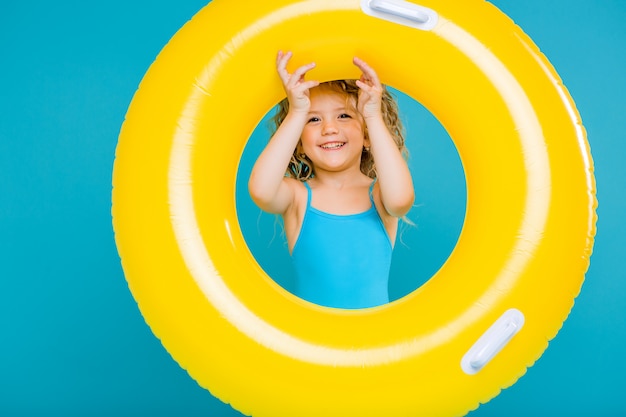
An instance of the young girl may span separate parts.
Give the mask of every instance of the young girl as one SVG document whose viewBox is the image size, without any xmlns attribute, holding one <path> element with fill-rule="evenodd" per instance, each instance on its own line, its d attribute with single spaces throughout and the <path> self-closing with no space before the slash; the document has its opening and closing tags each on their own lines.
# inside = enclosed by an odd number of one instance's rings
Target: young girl
<svg viewBox="0 0 626 417">
<path fill-rule="evenodd" d="M 276 116 L 277 130 L 254 165 L 249 181 L 249 189 L 252 199 L 263 211 L 282 215 L 288 245 L 296 273 L 296 296 L 321 305 L 342 308 L 365 308 L 389 302 L 388 279 L 392 251 L 398 227 L 398 219 L 406 214 L 412 206 L 414 199 L 412 179 L 404 157 L 404 140 L 395 102 L 380 82 L 375 71 L 359 58 L 352 60 L 362 73 L 359 80 L 345 80 L 322 83 L 305 79 L 306 73 L 315 67 L 314 63 L 302 66 L 290 74 L 286 68 L 292 54 L 279 52 L 276 59 L 277 70 L 287 95 Z"/>
</svg>

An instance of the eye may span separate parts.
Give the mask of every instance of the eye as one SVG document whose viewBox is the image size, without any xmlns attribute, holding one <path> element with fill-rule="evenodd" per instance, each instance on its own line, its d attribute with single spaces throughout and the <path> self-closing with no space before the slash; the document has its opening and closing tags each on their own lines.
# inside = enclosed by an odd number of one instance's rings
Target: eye
<svg viewBox="0 0 626 417">
<path fill-rule="evenodd" d="M 348 118 L 352 118 L 353 117 L 349 114 L 347 113 L 343 113 L 339 115 L 339 118 L 344 119 Z"/>
<path fill-rule="evenodd" d="M 313 123 L 321 121 L 319 117 L 311 117 L 308 121 L 308 123 Z"/>
</svg>

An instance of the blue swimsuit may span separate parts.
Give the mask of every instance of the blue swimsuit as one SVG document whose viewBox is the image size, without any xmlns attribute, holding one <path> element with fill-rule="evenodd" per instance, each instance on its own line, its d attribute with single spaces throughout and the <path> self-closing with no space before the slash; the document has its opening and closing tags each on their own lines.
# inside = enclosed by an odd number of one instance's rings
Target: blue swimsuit
<svg viewBox="0 0 626 417">
<path fill-rule="evenodd" d="M 319 305 L 341 308 L 364 308 L 389 303 L 388 282 L 392 251 L 392 244 L 374 204 L 370 186 L 370 198 L 372 205 L 366 212 L 350 215 L 336 215 L 320 211 L 311 206 L 311 187 L 305 182 L 308 193 L 306 210 L 300 232 L 292 252 L 292 256 L 296 277 L 295 295 Z"/>
</svg>

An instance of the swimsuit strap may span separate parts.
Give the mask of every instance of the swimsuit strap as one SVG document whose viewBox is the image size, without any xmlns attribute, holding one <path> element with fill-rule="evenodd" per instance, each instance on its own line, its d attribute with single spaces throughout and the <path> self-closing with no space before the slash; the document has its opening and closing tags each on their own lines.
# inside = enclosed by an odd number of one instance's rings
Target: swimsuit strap
<svg viewBox="0 0 626 417">
<path fill-rule="evenodd" d="M 307 209 L 311 207 L 312 191 L 307 181 L 302 182 L 305 186 L 307 190 Z"/>
<path fill-rule="evenodd" d="M 371 184 L 368 191 L 369 197 L 373 207 L 375 207 L 375 204 L 373 196 L 373 189 L 375 184 L 377 180 L 375 179 L 374 179 Z"/>
</svg>

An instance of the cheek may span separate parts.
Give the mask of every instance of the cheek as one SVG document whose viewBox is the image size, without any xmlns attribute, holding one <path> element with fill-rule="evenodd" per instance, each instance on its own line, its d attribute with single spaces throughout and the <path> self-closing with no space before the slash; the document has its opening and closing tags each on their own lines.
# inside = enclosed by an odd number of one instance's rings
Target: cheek
<svg viewBox="0 0 626 417">
<path fill-rule="evenodd" d="M 305 144 L 314 143 L 316 139 L 315 131 L 311 128 L 307 128 L 305 127 L 302 132 L 300 142 L 301 144 Z"/>
<path fill-rule="evenodd" d="M 352 135 L 356 137 L 367 138 L 367 131 L 365 126 L 359 123 L 356 123 L 351 127 Z"/>
</svg>

